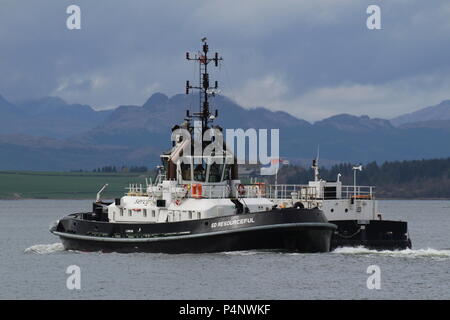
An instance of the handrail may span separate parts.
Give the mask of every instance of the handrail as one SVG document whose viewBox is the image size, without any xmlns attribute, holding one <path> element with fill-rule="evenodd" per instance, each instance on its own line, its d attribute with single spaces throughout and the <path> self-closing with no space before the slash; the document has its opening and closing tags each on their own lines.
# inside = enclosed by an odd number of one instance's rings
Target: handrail
<svg viewBox="0 0 450 320">
<path fill-rule="evenodd" d="M 297 184 L 284 184 L 270 185 L 263 183 L 254 183 L 244 185 L 245 192 L 239 195 L 240 198 L 258 198 L 281 199 L 289 199 L 305 201 L 310 201 L 328 199 L 355 199 L 362 200 L 375 198 L 375 187 L 371 186 L 354 186 L 346 185 L 340 186 L 327 186 L 323 187 Z M 230 194 L 237 194 L 239 190 L 230 190 L 230 185 L 213 185 L 203 184 L 201 190 L 201 196 L 197 192 L 193 195 L 193 187 L 189 188 L 184 192 L 180 192 L 181 185 L 172 187 L 170 193 L 183 194 L 183 198 L 205 198 L 214 199 L 229 198 Z M 150 195 L 148 190 L 141 185 L 131 184 L 127 195 L 140 195 L 138 196 Z M 330 187 L 333 189 L 328 189 L 325 187 Z M 163 192 L 160 189 L 159 193 Z"/>
<path fill-rule="evenodd" d="M 332 190 L 315 186 L 291 184 L 279 184 L 275 185 L 267 185 L 269 198 L 276 199 L 285 199 L 296 198 L 300 200 L 321 199 L 374 199 L 375 195 L 375 186 L 356 186 L 345 185 L 337 187 L 333 186 L 324 186 L 333 188 Z"/>
</svg>

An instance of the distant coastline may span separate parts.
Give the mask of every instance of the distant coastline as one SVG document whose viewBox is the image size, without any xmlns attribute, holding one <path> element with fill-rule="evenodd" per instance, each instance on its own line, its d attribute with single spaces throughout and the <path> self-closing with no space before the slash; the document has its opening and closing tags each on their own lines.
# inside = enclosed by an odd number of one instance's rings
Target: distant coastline
<svg viewBox="0 0 450 320">
<path fill-rule="evenodd" d="M 98 191 L 106 182 L 108 186 L 103 193 L 103 197 L 111 199 L 122 196 L 126 191 L 126 187 L 131 183 L 145 185 L 145 179 L 152 176 L 153 172 L 143 173 L 121 173 L 81 172 L 54 172 L 12 171 L 0 171 L 0 200 L 27 200 L 31 199 L 64 200 L 73 200 L 94 199 Z"/>
<path fill-rule="evenodd" d="M 117 197 L 121 197 L 126 191 L 126 187 L 131 183 L 145 185 L 145 178 L 149 179 L 154 176 L 154 172 L 130 173 L 72 172 L 12 171 L 0 171 L 0 200 L 91 200 L 95 199 L 97 191 L 108 182 L 108 186 L 101 196 L 105 199 L 113 199 Z M 392 189 L 392 185 L 384 190 L 382 186 L 376 186 L 377 194 L 384 194 L 376 199 L 381 200 L 450 200 L 450 192 L 449 197 L 431 196 L 424 196 L 408 197 L 399 195 L 398 191 L 391 197 L 386 195 L 387 189 Z M 409 189 L 407 194 L 412 194 Z M 297 183 L 306 183 L 300 181 Z"/>
</svg>

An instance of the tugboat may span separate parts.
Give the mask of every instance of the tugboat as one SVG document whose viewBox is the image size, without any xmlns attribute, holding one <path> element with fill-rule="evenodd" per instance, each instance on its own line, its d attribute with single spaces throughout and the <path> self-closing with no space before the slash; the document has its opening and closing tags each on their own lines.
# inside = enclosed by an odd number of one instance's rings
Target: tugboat
<svg viewBox="0 0 450 320">
<path fill-rule="evenodd" d="M 315 158 L 311 167 L 314 171 L 314 181 L 310 181 L 308 185 L 269 185 L 269 196 L 276 205 L 285 208 L 289 207 L 306 208 L 316 207 L 322 209 L 329 222 L 335 224 L 337 228 L 333 234 L 331 245 L 332 250 L 338 247 L 355 247 L 360 246 L 376 250 L 400 250 L 413 247 L 409 236 L 407 222 L 401 221 L 384 220 L 383 214 L 378 211 L 378 204 L 375 198 L 375 186 L 356 186 L 356 172 L 362 170 L 362 165 L 353 167 L 354 173 L 354 186 L 344 186 L 340 180 L 340 173 L 335 182 L 329 182 L 320 178 L 318 158 Z"/>
<path fill-rule="evenodd" d="M 211 88 L 207 66 L 212 62 L 216 67 L 223 59 L 216 53 L 212 58 L 208 57 L 208 41 L 203 37 L 201 50 L 193 58 L 186 52 L 186 59 L 199 63 L 200 84 L 195 87 L 186 82 L 186 95 L 193 89 L 199 89 L 200 111 L 191 114 L 187 110 L 185 122 L 172 128 L 172 148 L 161 155 L 162 165 L 155 181 L 144 186 L 130 185 L 128 194 L 109 203 L 100 200 L 101 189 L 91 212 L 73 213 L 54 223 L 49 232 L 59 236 L 66 250 L 132 252 L 195 253 L 261 249 L 268 249 L 304 252 L 326 252 L 330 251 L 331 237 L 337 226 L 328 222 L 322 210 L 315 208 L 275 208 L 273 202 L 256 189 L 242 185 L 239 179 L 237 160 L 233 153 L 220 138 L 222 134 L 222 128 L 210 125 L 219 113 L 211 114 L 209 102 L 217 91 L 218 82 Z M 210 132 L 217 148 L 212 153 L 203 138 L 206 132 Z"/>
</svg>

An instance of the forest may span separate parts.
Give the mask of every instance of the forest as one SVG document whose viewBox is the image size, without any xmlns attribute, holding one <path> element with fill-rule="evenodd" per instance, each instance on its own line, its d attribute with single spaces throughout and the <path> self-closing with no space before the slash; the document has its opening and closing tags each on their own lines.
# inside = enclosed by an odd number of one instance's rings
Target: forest
<svg viewBox="0 0 450 320">
<path fill-rule="evenodd" d="M 357 171 L 357 185 L 369 185 L 376 186 L 377 194 L 378 198 L 450 198 L 450 158 L 444 159 L 418 160 L 385 162 L 381 164 L 375 162 L 371 162 L 362 166 L 362 171 Z M 278 183 L 299 184 L 304 184 L 313 179 L 313 170 L 310 168 L 306 168 L 299 166 L 290 165 L 281 167 L 278 176 Z M 354 164 L 344 163 L 327 168 L 322 167 L 320 171 L 321 178 L 330 181 L 336 181 L 338 175 L 340 172 L 342 184 L 353 185 L 353 169 Z"/>
</svg>

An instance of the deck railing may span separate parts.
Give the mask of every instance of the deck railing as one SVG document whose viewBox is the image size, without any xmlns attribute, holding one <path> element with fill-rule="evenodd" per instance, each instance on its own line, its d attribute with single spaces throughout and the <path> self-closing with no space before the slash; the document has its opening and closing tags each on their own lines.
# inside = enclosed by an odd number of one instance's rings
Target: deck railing
<svg viewBox="0 0 450 320">
<path fill-rule="evenodd" d="M 201 194 L 194 189 L 194 185 L 190 185 L 187 191 L 180 190 L 180 186 L 173 188 L 172 192 L 178 192 L 179 196 L 185 198 L 229 198 L 230 194 L 234 194 L 241 198 L 258 198 L 281 199 L 298 199 L 304 201 L 323 199 L 374 199 L 375 195 L 375 187 L 371 186 L 356 186 L 344 185 L 335 189 L 334 186 L 330 188 L 326 187 L 320 190 L 313 186 L 306 185 L 288 184 L 269 185 L 262 183 L 246 184 L 240 190 L 238 186 L 234 186 L 235 190 L 230 190 L 230 185 L 202 185 L 201 190 Z M 133 184 L 128 189 L 128 195 L 141 196 L 147 195 L 147 191 L 145 187 L 141 185 Z"/>
<path fill-rule="evenodd" d="M 323 188 L 323 190 L 319 191 L 314 187 L 307 185 L 283 184 L 276 185 L 270 185 L 266 186 L 268 197 L 274 199 L 291 199 L 291 198 L 303 200 L 320 199 L 349 199 L 353 198 L 358 199 L 373 199 L 375 196 L 375 187 L 371 186 L 341 186 L 341 189 L 334 189 Z"/>
</svg>

